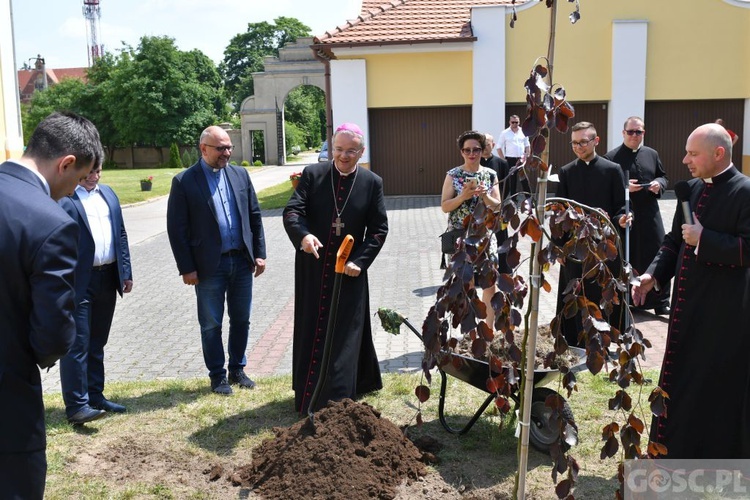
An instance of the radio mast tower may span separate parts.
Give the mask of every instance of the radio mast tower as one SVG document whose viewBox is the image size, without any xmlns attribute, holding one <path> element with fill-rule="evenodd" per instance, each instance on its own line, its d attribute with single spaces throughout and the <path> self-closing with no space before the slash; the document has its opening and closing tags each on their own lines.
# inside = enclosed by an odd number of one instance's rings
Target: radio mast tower
<svg viewBox="0 0 750 500">
<path fill-rule="evenodd" d="M 100 0 L 83 0 L 83 13 L 87 23 L 88 62 L 90 67 L 97 59 L 103 55 L 103 45 L 99 42 L 100 28 L 99 23 L 101 15 L 100 10 Z"/>
</svg>

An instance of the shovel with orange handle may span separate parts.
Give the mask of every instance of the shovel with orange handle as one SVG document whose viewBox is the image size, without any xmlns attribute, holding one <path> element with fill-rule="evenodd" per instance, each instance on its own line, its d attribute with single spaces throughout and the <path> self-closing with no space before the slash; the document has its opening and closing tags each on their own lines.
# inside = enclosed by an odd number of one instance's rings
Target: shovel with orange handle
<svg viewBox="0 0 750 500">
<path fill-rule="evenodd" d="M 329 364 L 330 355 L 332 348 L 341 284 L 344 273 L 345 266 L 353 246 L 354 240 L 351 235 L 346 235 L 337 252 L 337 256 L 336 260 L 334 284 L 327 328 L 319 377 L 308 408 L 308 413 L 310 424 L 314 426 L 313 416 L 320 394 L 327 381 L 327 375 Z"/>
</svg>

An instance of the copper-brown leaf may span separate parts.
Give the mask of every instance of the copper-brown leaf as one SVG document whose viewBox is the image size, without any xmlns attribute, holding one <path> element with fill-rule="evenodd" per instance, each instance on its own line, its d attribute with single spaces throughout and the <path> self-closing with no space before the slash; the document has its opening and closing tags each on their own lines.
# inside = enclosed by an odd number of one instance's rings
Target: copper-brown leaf
<svg viewBox="0 0 750 500">
<path fill-rule="evenodd" d="M 610 436 L 602 447 L 600 455 L 600 459 L 610 458 L 616 454 L 619 448 L 619 444 L 617 439 L 613 436 Z"/>
<path fill-rule="evenodd" d="M 667 416 L 667 409 L 665 400 L 669 399 L 669 395 L 659 387 L 656 387 L 649 396 L 650 408 L 653 415 L 658 416 Z"/>
<path fill-rule="evenodd" d="M 531 218 L 531 217 L 527 219 L 526 232 L 532 239 L 535 242 L 539 242 L 542 236 L 542 232 L 536 218 Z"/>
<path fill-rule="evenodd" d="M 471 347 L 471 352 L 474 357 L 480 359 L 485 357 L 488 344 L 485 340 L 478 338 L 472 342 Z"/>
<path fill-rule="evenodd" d="M 498 409 L 501 413 L 506 414 L 510 411 L 511 407 L 511 406 L 507 398 L 503 397 L 498 397 L 496 398 L 495 399 L 495 404 Z"/>
<path fill-rule="evenodd" d="M 632 426 L 638 433 L 642 434 L 645 428 L 644 424 L 639 418 L 634 415 L 636 414 L 631 413 L 628 419 L 628 424 Z"/>
<path fill-rule="evenodd" d="M 571 481 L 568 479 L 564 479 L 557 484 L 555 488 L 555 492 L 558 499 L 565 499 L 569 494 L 571 490 Z"/>
<path fill-rule="evenodd" d="M 423 403 L 429 400 L 430 394 L 430 390 L 428 386 L 420 385 L 415 388 L 415 394 L 419 401 Z"/>
<path fill-rule="evenodd" d="M 648 444 L 647 451 L 650 456 L 655 457 L 662 455 L 666 455 L 668 450 L 667 451 L 667 447 L 660 443 L 655 442 L 651 441 Z"/>
<path fill-rule="evenodd" d="M 482 321 L 478 322 L 477 332 L 479 337 L 488 342 L 492 342 L 494 338 L 494 334 L 492 329 L 488 326 L 486 322 Z"/>
<path fill-rule="evenodd" d="M 587 357 L 586 364 L 587 367 L 590 372 L 595 375 L 600 372 L 604 365 L 604 358 L 600 352 L 590 352 Z"/>
</svg>

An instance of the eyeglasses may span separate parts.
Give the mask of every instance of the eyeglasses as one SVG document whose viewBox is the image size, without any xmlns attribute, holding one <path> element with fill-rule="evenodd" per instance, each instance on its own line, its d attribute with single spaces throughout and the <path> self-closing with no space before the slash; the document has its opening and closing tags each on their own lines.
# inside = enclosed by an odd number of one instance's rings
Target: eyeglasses
<svg viewBox="0 0 750 500">
<path fill-rule="evenodd" d="M 625 130 L 626 133 L 630 136 L 636 135 L 639 136 L 643 134 L 644 134 L 645 131 L 643 130 Z"/>
<path fill-rule="evenodd" d="M 344 150 L 340 148 L 334 148 L 334 153 L 341 156 L 349 157 L 353 157 L 358 155 L 361 151 L 361 149 L 356 149 Z"/>
<path fill-rule="evenodd" d="M 234 149 L 234 145 L 226 146 L 217 146 L 206 144 L 205 143 L 206 146 L 211 147 L 215 149 L 219 152 L 222 153 L 226 152 L 230 152 Z"/>
<path fill-rule="evenodd" d="M 519 124 L 519 121 L 511 121 L 510 123 L 511 125 L 514 124 Z"/>
<path fill-rule="evenodd" d="M 462 151 L 461 152 L 466 155 L 474 155 L 481 154 L 483 150 L 481 149 L 483 148 L 464 148 L 460 150 Z"/>
<path fill-rule="evenodd" d="M 571 141 L 570 145 L 574 148 L 579 147 L 583 148 L 587 147 L 590 143 L 594 142 L 594 139 L 585 139 L 579 142 L 575 141 Z"/>
</svg>

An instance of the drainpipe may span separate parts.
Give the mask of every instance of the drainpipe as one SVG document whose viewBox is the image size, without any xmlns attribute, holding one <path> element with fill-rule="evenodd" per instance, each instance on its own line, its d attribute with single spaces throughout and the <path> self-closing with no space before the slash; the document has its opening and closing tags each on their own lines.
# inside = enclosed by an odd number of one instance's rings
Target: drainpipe
<svg viewBox="0 0 750 500">
<path fill-rule="evenodd" d="M 311 46 L 312 51 L 315 58 L 324 64 L 325 97 L 326 107 L 326 141 L 328 144 L 328 160 L 332 161 L 332 142 L 333 125 L 331 99 L 331 81 L 330 58 L 315 46 Z"/>
</svg>

